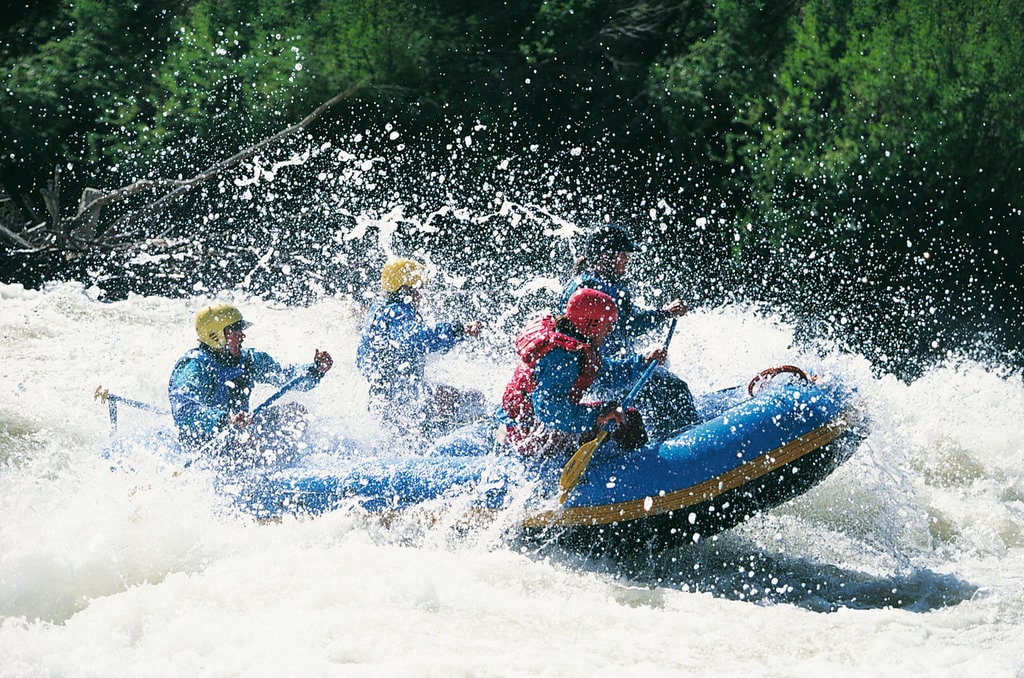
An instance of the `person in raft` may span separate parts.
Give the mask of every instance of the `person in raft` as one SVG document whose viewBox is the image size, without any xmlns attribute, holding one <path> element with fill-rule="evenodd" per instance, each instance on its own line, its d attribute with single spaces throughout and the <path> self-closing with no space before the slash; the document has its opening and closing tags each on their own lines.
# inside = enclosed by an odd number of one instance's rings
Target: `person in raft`
<svg viewBox="0 0 1024 678">
<path fill-rule="evenodd" d="M 181 444 L 190 451 L 204 451 L 233 463 L 256 464 L 271 462 L 295 450 L 294 444 L 289 448 L 285 443 L 300 437 L 305 427 L 304 408 L 296 403 L 267 407 L 254 417 L 250 412 L 250 395 L 254 384 L 263 383 L 280 387 L 301 376 L 309 377 L 294 387 L 299 390 L 311 390 L 331 368 L 334 363 L 329 353 L 316 349 L 312 365 L 282 365 L 266 353 L 242 346 L 246 336 L 244 330 L 250 326 L 234 305 L 222 303 L 205 307 L 195 315 L 195 324 L 199 345 L 189 351 L 176 362 L 169 379 L 168 392 L 172 414 Z M 219 439 L 223 441 L 218 446 L 212 443 Z"/>
<path fill-rule="evenodd" d="M 611 296 L 619 309 L 619 318 L 600 350 L 605 358 L 623 358 L 637 353 L 636 347 L 640 340 L 651 331 L 664 326 L 669 320 L 684 316 L 688 311 L 687 305 L 678 297 L 659 309 L 644 307 L 634 303 L 626 275 L 630 254 L 639 251 L 624 227 L 614 223 L 599 225 L 589 233 L 582 256 L 577 257 L 574 276 L 564 287 L 561 299 L 563 304 L 579 289 L 595 289 Z M 644 412 L 648 430 L 654 439 L 664 440 L 674 432 L 699 422 L 690 389 L 685 382 L 661 363 L 655 370 L 637 398 L 637 407 Z M 615 384 L 605 384 L 600 381 L 595 384 L 595 393 L 606 395 Z"/>
<path fill-rule="evenodd" d="M 660 347 L 643 356 L 631 355 L 623 359 L 602 357 L 600 347 L 615 327 L 620 314 L 611 295 L 590 288 L 583 288 L 570 295 L 563 316 L 547 315 L 529 323 L 516 339 L 515 345 L 520 361 L 504 391 L 500 419 L 506 424 L 505 439 L 526 456 L 570 454 L 582 443 L 596 435 L 600 427 L 614 423 L 611 437 L 624 449 L 637 449 L 648 441 L 643 419 L 633 407 L 621 413 L 618 403 L 613 401 L 586 402 L 582 399 L 590 387 L 600 376 L 624 395 L 632 385 L 631 379 L 650 361 L 664 362 L 665 350 Z"/>
<path fill-rule="evenodd" d="M 485 414 L 484 397 L 480 391 L 462 390 L 445 384 L 429 383 L 424 375 L 429 355 L 447 352 L 467 338 L 478 336 L 483 325 L 478 321 L 426 324 L 419 313 L 422 290 L 429 277 L 425 264 L 409 259 L 393 259 L 383 266 L 380 279 L 384 298 L 372 308 L 365 322 L 356 354 L 356 365 L 369 384 L 369 409 L 390 433 L 396 435 L 443 433 L 456 424 L 468 421 Z"/>
</svg>

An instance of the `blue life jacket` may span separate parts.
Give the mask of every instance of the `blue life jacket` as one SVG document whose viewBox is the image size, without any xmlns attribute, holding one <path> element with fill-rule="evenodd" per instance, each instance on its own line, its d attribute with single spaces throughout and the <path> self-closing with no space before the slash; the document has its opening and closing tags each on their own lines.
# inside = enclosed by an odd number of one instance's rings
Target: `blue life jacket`
<svg viewBox="0 0 1024 678">
<path fill-rule="evenodd" d="M 464 338 L 462 323 L 441 323 L 431 326 L 424 324 L 415 307 L 391 296 L 372 309 L 366 320 L 357 350 L 356 359 L 357 367 L 369 383 L 371 396 L 392 399 L 410 398 L 415 401 L 421 397 L 427 354 L 447 352 Z"/>
<path fill-rule="evenodd" d="M 202 345 L 189 351 L 177 361 L 172 371 L 168 386 L 168 395 L 174 420 L 183 442 L 202 442 L 215 436 L 234 413 L 249 410 L 249 400 L 253 386 L 258 383 L 282 386 L 305 372 L 312 378 L 296 386 L 300 390 L 309 390 L 319 383 L 321 373 L 312 364 L 283 366 L 268 354 L 254 349 L 243 349 L 240 358 L 226 356 Z"/>
</svg>

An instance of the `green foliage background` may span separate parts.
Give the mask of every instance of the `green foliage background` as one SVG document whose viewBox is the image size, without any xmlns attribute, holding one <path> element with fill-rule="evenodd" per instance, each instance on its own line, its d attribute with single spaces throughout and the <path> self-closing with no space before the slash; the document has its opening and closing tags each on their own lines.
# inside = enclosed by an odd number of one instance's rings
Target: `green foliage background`
<svg viewBox="0 0 1024 678">
<path fill-rule="evenodd" d="M 323 120 L 323 131 L 358 129 L 369 121 L 398 119 L 427 148 L 458 125 L 478 123 L 517 130 L 500 152 L 515 152 L 517 144 L 576 144 L 615 158 L 665 158 L 686 169 L 689 185 L 679 186 L 679 173 L 647 168 L 602 177 L 621 196 L 641 192 L 625 210 L 639 213 L 658 195 L 674 195 L 713 214 L 730 264 L 748 278 L 763 274 L 759 296 L 834 316 L 837 305 L 863 303 L 881 293 L 894 298 L 911 294 L 922 308 L 968 302 L 959 322 L 1019 323 L 1024 214 L 1024 4 L 1018 0 L 677 0 L 483 0 L 179 0 L 157 3 L 120 0 L 6 2 L 8 23 L 0 27 L 0 179 L 4 191 L 28 214 L 42 214 L 38 191 L 61 166 L 65 193 L 75 195 L 86 185 L 113 188 L 143 178 L 185 176 L 298 120 L 322 102 L 360 80 L 369 81 L 356 102 Z M 669 249 L 708 242 L 691 236 L 653 240 Z M 881 309 L 852 330 L 869 336 L 882 321 Z M 787 269 L 786 293 L 771 283 Z"/>
</svg>

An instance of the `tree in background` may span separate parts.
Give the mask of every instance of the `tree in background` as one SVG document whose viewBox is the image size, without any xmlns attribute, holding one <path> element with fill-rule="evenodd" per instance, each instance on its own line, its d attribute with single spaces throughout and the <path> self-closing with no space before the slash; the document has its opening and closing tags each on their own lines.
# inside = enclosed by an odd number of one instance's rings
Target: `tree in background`
<svg viewBox="0 0 1024 678">
<path fill-rule="evenodd" d="M 750 147 L 759 143 L 767 121 L 775 112 L 775 74 L 791 38 L 789 23 L 798 2 L 751 2 L 747 0 L 722 0 L 713 3 L 691 0 L 685 3 L 668 34 L 665 48 L 659 58 L 650 65 L 647 81 L 648 93 L 678 150 L 694 163 L 711 162 L 725 169 L 724 176 L 741 170 Z"/>
<path fill-rule="evenodd" d="M 759 215 L 779 215 L 774 227 L 778 235 L 804 236 L 808 222 L 832 238 L 849 236 L 855 240 L 864 224 L 891 224 L 893 238 L 917 240 L 922 251 L 937 241 L 963 240 L 977 248 L 991 247 L 1020 256 L 1024 174 L 1020 160 L 1024 152 L 1024 84 L 1020 77 L 1024 64 L 1024 6 L 1015 2 L 958 3 L 952 2 L 866 0 L 854 3 L 808 3 L 794 22 L 793 41 L 779 70 L 778 112 L 764 124 L 762 140 L 746 157 L 755 178 L 753 190 Z"/>
<path fill-rule="evenodd" d="M 734 255 L 755 295 L 780 301 L 812 317 L 847 318 L 836 306 L 850 308 L 863 325 L 837 330 L 846 338 L 876 334 L 867 343 L 904 351 L 939 346 L 941 332 L 1000 332 L 1020 310 L 1022 235 L 1024 227 L 1024 80 L 1024 4 L 999 0 L 967 4 L 941 0 L 875 0 L 754 3 L 722 0 L 713 4 L 691 3 L 674 29 L 675 41 L 651 71 L 651 94 L 676 143 L 692 142 L 695 162 L 703 157 L 717 166 L 720 186 L 728 186 L 725 222 L 735 233 Z M 891 315 L 900 304 L 921 323 L 910 333 L 894 331 Z M 948 314 L 942 331 L 928 325 L 939 309 Z"/>
<path fill-rule="evenodd" d="M 173 17 L 182 3 L 141 3 L 128 0 L 77 0 L 73 3 L 54 1 L 24 4 L 21 14 L 0 32 L 0 78 L 4 87 L 0 93 L 0 159 L 0 181 L 6 192 L 39 219 L 37 203 L 31 199 L 60 166 L 71 184 L 75 173 L 89 175 L 107 163 L 116 163 L 116 151 L 132 140 L 129 125 L 136 116 L 150 114 L 143 96 L 167 50 Z"/>
<path fill-rule="evenodd" d="M 3 189 L 28 211 L 25 219 L 42 220 L 37 191 L 61 166 L 64 202 L 73 205 L 86 184 L 108 189 L 144 178 L 187 176 L 297 121 L 318 105 L 359 80 L 370 79 L 380 85 L 383 99 L 400 91 L 413 92 L 405 98 L 423 96 L 413 88 L 425 80 L 432 53 L 428 21 L 413 3 L 366 1 L 325 3 L 312 0 L 184 0 L 174 3 L 140 3 L 127 0 L 78 0 L 33 4 L 1 34 L 0 73 L 4 86 L 0 101 Z"/>
<path fill-rule="evenodd" d="M 794 20 L 793 39 L 779 71 L 778 110 L 765 126 L 762 143 L 748 155 L 752 181 L 749 243 L 758 240 L 790 259 L 815 252 L 818 260 L 804 266 L 803 284 L 793 286 L 802 306 L 815 312 L 841 301 L 855 308 L 859 326 L 845 328 L 846 335 L 877 335 L 892 332 L 887 318 L 894 302 L 918 319 L 918 330 L 890 339 L 891 345 L 942 347 L 946 332 L 963 334 L 956 344 L 968 344 L 974 332 L 1002 334 L 1020 308 L 1022 229 L 1024 225 L 1024 106 L 1024 86 L 1019 75 L 1024 64 L 1024 6 L 1015 2 L 956 3 L 925 0 L 864 0 L 853 3 L 808 2 Z M 941 330 L 928 326 L 941 308 Z"/>
</svg>

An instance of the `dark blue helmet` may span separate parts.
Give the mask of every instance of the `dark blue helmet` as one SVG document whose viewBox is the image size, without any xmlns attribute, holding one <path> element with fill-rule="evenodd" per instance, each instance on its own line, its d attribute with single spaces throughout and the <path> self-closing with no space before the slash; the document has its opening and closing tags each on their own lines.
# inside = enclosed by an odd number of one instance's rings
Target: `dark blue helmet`
<svg viewBox="0 0 1024 678">
<path fill-rule="evenodd" d="M 635 252 L 639 250 L 630 238 L 627 232 L 622 226 L 613 223 L 598 226 L 589 234 L 586 245 L 586 255 L 591 258 L 606 254 L 615 254 L 621 252 Z"/>
</svg>

